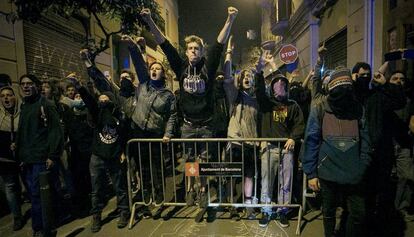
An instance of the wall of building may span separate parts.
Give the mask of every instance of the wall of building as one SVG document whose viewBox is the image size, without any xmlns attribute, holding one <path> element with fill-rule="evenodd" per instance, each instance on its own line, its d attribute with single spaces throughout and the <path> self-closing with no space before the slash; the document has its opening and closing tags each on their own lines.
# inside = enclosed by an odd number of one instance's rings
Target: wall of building
<svg viewBox="0 0 414 237">
<path fill-rule="evenodd" d="M 26 73 L 26 67 L 24 57 L 24 47 L 22 39 L 23 37 L 23 26 L 22 22 L 16 22 L 15 24 L 11 24 L 7 23 L 5 16 L 0 14 L 0 73 L 6 73 L 11 76 L 13 82 L 17 82 L 18 78 L 22 75 Z M 0 12 L 11 12 L 13 5 L 7 1 L 0 1 Z"/>
<path fill-rule="evenodd" d="M 383 13 L 384 1 L 360 0 L 339 0 L 331 7 L 326 10 L 320 20 L 311 14 L 326 2 L 322 0 L 291 0 L 292 12 L 289 21 L 289 25 L 279 45 L 290 43 L 294 44 L 298 48 L 299 54 L 299 58 L 298 67 L 301 79 L 303 79 L 316 62 L 317 54 L 317 49 L 322 42 L 328 41 L 344 30 L 347 29 L 346 38 L 346 66 L 350 68 L 358 61 L 365 61 L 369 59 L 369 51 L 372 55 L 373 68 L 377 68 L 382 64 L 383 54 L 383 37 L 380 37 L 384 34 L 383 25 Z M 273 20 L 264 14 L 262 27 L 268 27 L 269 21 Z M 368 16 L 371 10 L 373 12 L 372 23 L 373 31 L 370 31 Z M 266 33 L 262 33 L 262 39 L 266 39 L 271 38 Z M 274 54 L 277 57 L 278 48 Z M 371 7 L 370 2 L 374 3 Z M 372 41 L 368 38 L 371 37 Z"/>
<path fill-rule="evenodd" d="M 10 75 L 14 81 L 27 72 L 32 74 L 33 70 L 33 61 L 37 62 L 44 69 L 59 60 L 73 66 L 68 66 L 63 64 L 59 72 L 48 73 L 42 73 L 41 76 L 46 78 L 51 77 L 63 78 L 72 68 L 79 76 L 87 78 L 86 70 L 79 58 L 79 51 L 81 46 L 77 47 L 68 48 L 64 50 L 57 46 L 54 42 L 59 40 L 51 36 L 50 41 L 44 38 L 48 36 L 43 34 L 42 40 L 37 39 L 42 35 L 40 34 L 32 39 L 32 42 L 40 45 L 32 51 L 39 52 L 39 55 L 29 54 L 25 51 L 25 43 L 33 44 L 30 42 L 25 42 L 24 35 L 24 31 L 25 27 L 23 21 L 18 21 L 13 24 L 7 22 L 5 16 L 0 13 L 0 73 L 6 73 Z M 96 65 L 102 71 L 109 71 L 116 82 L 118 78 L 118 72 L 126 65 L 135 72 L 130 59 L 125 65 L 119 59 L 120 55 L 129 55 L 126 48 L 119 41 L 119 36 L 115 36 L 110 42 L 110 47 L 96 57 Z M 157 0 L 161 7 L 161 15 L 168 21 L 167 38 L 174 44 L 178 44 L 178 6 L 176 0 Z M 83 30 L 79 31 L 79 22 L 73 19 L 69 20 L 57 17 L 49 16 L 55 21 L 57 26 L 61 24 L 74 32 L 84 35 Z M 104 34 L 93 17 L 91 17 L 90 25 L 92 37 L 99 43 L 104 37 Z M 113 19 L 101 17 L 102 22 L 108 32 L 119 31 L 119 22 Z M 6 0 L 0 0 L 0 12 L 7 13 L 11 12 L 14 6 Z M 158 50 L 153 50 L 148 48 L 148 55 L 158 61 L 163 61 L 164 55 Z M 39 32 L 47 32 L 48 29 L 53 31 L 53 27 L 49 29 L 47 26 L 34 25 L 26 24 L 26 27 L 38 28 Z M 60 36 L 62 32 L 56 32 L 56 35 Z M 27 61 L 31 61 L 31 65 L 27 65 Z M 44 62 L 45 58 L 49 62 Z M 32 71 L 27 71 L 28 67 Z"/>
</svg>

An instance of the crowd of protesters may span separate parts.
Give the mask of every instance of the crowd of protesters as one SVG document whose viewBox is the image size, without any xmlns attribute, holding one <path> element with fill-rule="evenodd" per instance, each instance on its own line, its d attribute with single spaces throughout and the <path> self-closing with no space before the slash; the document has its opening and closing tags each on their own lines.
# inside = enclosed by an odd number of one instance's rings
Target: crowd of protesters
<svg viewBox="0 0 414 237">
<path fill-rule="evenodd" d="M 320 194 L 325 237 L 342 234 L 336 228 L 337 208 L 342 207 L 341 226 L 344 236 L 387 236 L 387 226 L 398 211 L 406 216 L 410 216 L 412 189 L 414 174 L 412 134 L 414 130 L 414 107 L 411 102 L 413 95 L 411 83 L 402 71 L 390 72 L 387 62 L 376 71 L 367 63 L 359 62 L 351 70 L 342 66 L 330 69 L 322 68 L 329 49 L 321 46 L 316 66 L 303 81 L 287 77 L 279 71 L 270 52 L 263 50 L 258 62 L 235 73 L 232 64 L 232 56 L 235 45 L 230 33 L 238 12 L 234 7 L 228 7 L 228 16 L 214 43 L 206 50 L 202 39 L 194 34 L 185 38 L 186 58 L 182 58 L 154 23 L 148 9 L 142 10 L 141 15 L 166 57 L 179 85 L 179 89 L 174 93 L 166 87 L 167 76 L 164 64 L 156 61 L 148 65 L 146 61 L 144 38 L 121 37 L 128 47 L 137 75 L 128 70 L 122 70 L 119 86 L 110 80 L 94 65 L 94 53 L 85 49 L 80 54 L 91 80 L 86 84 L 75 74 L 70 74 L 62 81 L 51 79 L 42 81 L 30 73 L 19 78 L 20 93 L 13 88 L 11 77 L 1 73 L 0 100 L 0 157 L 3 164 L 11 164 L 7 173 L 1 174 L 9 207 L 14 218 L 13 230 L 20 230 L 25 224 L 21 210 L 22 198 L 22 183 L 30 201 L 33 236 L 47 235 L 43 216 L 48 215 L 46 205 L 57 211 L 54 219 L 61 223 L 70 216 L 81 217 L 92 215 L 91 232 L 98 232 L 102 225 L 102 211 L 106 204 L 112 183 L 119 213 L 118 228 L 125 228 L 130 217 L 128 202 L 125 150 L 127 141 L 132 138 L 161 138 L 165 146 L 173 138 L 285 138 L 282 145 L 270 142 L 232 142 L 223 146 L 223 157 L 212 156 L 207 144 L 184 144 L 181 152 L 186 161 L 228 161 L 244 162 L 243 192 L 245 204 L 289 204 L 292 200 L 292 183 L 297 181 L 298 162 L 307 178 L 308 188 Z M 143 201 L 147 204 L 163 205 L 165 194 L 163 167 L 165 163 L 162 147 L 143 143 L 140 150 L 130 149 L 130 158 L 141 172 Z M 188 206 L 197 204 L 202 210 L 208 206 L 207 179 L 188 177 L 184 198 Z M 261 208 L 259 225 L 265 228 L 274 217 L 283 228 L 288 226 L 289 208 Z M 50 188 L 50 203 L 44 203 L 41 187 L 45 174 Z M 255 219 L 259 216 L 256 209 L 248 207 L 245 211 L 246 218 Z M 392 191 L 392 174 L 394 166 L 398 179 L 397 191 Z M 265 78 L 263 72 L 265 65 L 270 65 L 274 72 Z M 228 181 L 226 199 L 233 199 L 227 195 L 237 191 Z M 230 208 L 231 217 L 240 220 L 240 214 L 236 208 Z M 150 217 L 151 211 L 145 206 L 142 215 Z M 217 71 L 224 53 L 223 72 Z M 252 192 L 255 185 L 259 187 L 259 193 Z"/>
</svg>

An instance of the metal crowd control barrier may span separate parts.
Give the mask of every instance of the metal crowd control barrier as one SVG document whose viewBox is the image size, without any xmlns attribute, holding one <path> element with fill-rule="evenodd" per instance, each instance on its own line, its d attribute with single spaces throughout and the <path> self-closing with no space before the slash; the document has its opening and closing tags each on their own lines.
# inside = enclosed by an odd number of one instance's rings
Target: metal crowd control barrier
<svg viewBox="0 0 414 237">
<path fill-rule="evenodd" d="M 303 175 L 303 184 L 302 197 L 302 208 L 304 215 L 306 211 L 306 203 L 308 198 L 314 198 L 316 197 L 316 193 L 312 191 L 309 192 L 307 181 L 307 177 L 305 173 Z"/>
<path fill-rule="evenodd" d="M 298 208 L 298 222 L 296 228 L 296 234 L 300 235 L 300 228 L 302 217 L 302 204 L 290 204 L 258 203 L 246 204 L 244 194 L 244 160 L 252 157 L 245 157 L 245 147 L 249 146 L 254 148 L 254 165 L 255 173 L 253 179 L 254 184 L 252 196 L 258 198 L 258 169 L 260 160 L 259 147 L 260 143 L 266 147 L 270 144 L 276 145 L 279 153 L 279 165 L 282 160 L 282 148 L 281 144 L 288 140 L 284 138 L 254 138 L 242 139 L 220 138 L 208 138 L 184 139 L 171 139 L 169 143 L 163 143 L 161 139 L 132 139 L 128 141 L 126 152 L 128 169 L 128 191 L 129 203 L 131 211 L 131 218 L 129 224 L 130 230 L 135 220 L 135 213 L 138 205 L 142 205 L 149 206 L 153 202 L 162 196 L 162 202 L 155 205 L 174 206 L 187 206 L 186 202 L 184 198 L 190 180 L 187 176 L 196 176 L 203 177 L 207 183 L 208 207 L 215 207 L 221 206 L 226 207 L 269 207 L 276 208 L 280 207 L 291 208 Z M 132 191 L 132 182 L 131 178 L 137 174 L 132 172 L 131 163 L 131 159 L 135 160 L 137 166 L 139 166 L 137 179 L 139 179 L 139 186 L 140 190 L 137 194 L 139 200 L 134 202 L 134 195 Z M 240 196 L 241 202 L 235 202 L 233 199 L 233 178 L 240 178 L 242 187 Z M 230 201 L 225 201 L 223 195 L 223 181 L 230 180 Z M 241 146 L 241 161 L 233 162 L 233 156 L 231 147 Z M 217 176 L 218 181 L 216 187 L 210 184 L 210 179 L 207 177 Z M 192 157 L 201 158 L 198 163 L 186 163 Z M 186 168 L 185 173 L 176 174 L 176 170 L 184 165 Z M 150 175 L 146 174 L 146 179 L 150 179 L 150 186 L 145 179 L 143 172 L 150 172 Z M 183 183 L 182 190 L 177 191 L 177 184 Z M 293 175 L 291 171 L 291 182 L 290 191 L 292 191 Z M 144 194 L 145 187 L 151 188 L 147 192 L 150 196 Z M 269 175 L 269 183 L 273 183 L 271 179 L 276 177 Z M 176 154 L 181 154 L 181 159 L 176 160 Z M 270 152 L 268 152 L 268 160 L 267 164 L 270 164 Z M 161 180 L 155 180 L 158 176 L 161 172 Z M 188 156 L 187 151 L 193 152 L 191 156 Z M 156 165 L 157 155 L 160 163 Z M 226 163 L 224 157 L 230 156 Z M 166 164 L 167 159 L 170 158 L 170 164 Z M 277 184 L 277 190 L 279 190 L 280 181 Z M 215 195 L 212 195 L 212 191 L 215 187 Z M 267 169 L 271 175 L 270 165 Z M 162 195 L 160 193 L 159 186 L 162 188 Z M 184 192 L 184 195 L 180 196 L 178 194 Z M 273 192 L 274 186 L 273 187 L 269 192 Z M 223 147 L 228 145 L 230 149 Z M 169 168 L 173 172 L 167 172 Z M 171 190 L 166 186 L 172 186 Z M 166 178 L 171 181 L 167 183 Z"/>
</svg>

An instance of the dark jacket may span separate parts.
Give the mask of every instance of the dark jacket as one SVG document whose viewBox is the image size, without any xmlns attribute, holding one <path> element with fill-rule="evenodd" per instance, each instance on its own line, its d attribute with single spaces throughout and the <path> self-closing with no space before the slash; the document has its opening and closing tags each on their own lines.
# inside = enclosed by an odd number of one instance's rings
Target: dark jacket
<svg viewBox="0 0 414 237">
<path fill-rule="evenodd" d="M 377 86 L 373 88 L 367 98 L 362 102 L 366 111 L 366 118 L 368 122 L 370 140 L 374 151 L 381 155 L 387 153 L 393 149 L 392 137 L 394 129 L 393 118 L 394 111 L 404 108 L 406 102 L 406 98 L 401 87 L 388 83 L 381 86 Z"/>
<path fill-rule="evenodd" d="M 276 101 L 272 94 L 272 98 L 267 97 L 265 93 L 265 86 L 263 74 L 256 74 L 257 88 L 256 96 L 259 104 L 259 109 L 262 113 L 261 122 L 261 132 L 260 137 L 267 138 L 289 138 L 294 140 L 298 143 L 303 136 L 304 130 L 304 123 L 302 111 L 297 103 L 292 100 L 288 100 L 284 103 Z"/>
<path fill-rule="evenodd" d="M 93 154 L 104 159 L 115 159 L 119 158 L 126 143 L 126 133 L 124 117 L 123 115 L 115 103 L 114 107 L 108 108 L 99 108 L 96 100 L 88 91 L 84 86 L 78 89 L 81 96 L 92 116 L 92 120 L 94 124 L 92 151 Z"/>
<path fill-rule="evenodd" d="M 93 133 L 93 122 L 91 121 L 91 117 L 87 108 L 82 109 L 84 110 L 78 110 L 73 107 L 70 111 L 69 115 L 66 119 L 66 126 L 68 133 L 70 144 L 72 148 L 80 152 L 85 153 L 90 153 L 92 149 Z"/>
<path fill-rule="evenodd" d="M 172 46 L 170 42 L 166 40 L 165 42 L 160 45 L 161 48 L 166 55 L 171 67 L 179 81 L 180 89 L 180 99 L 178 102 L 184 119 L 192 123 L 205 124 L 212 122 L 214 113 L 214 95 L 213 97 L 216 72 L 220 62 L 221 55 L 224 45 L 217 42 L 211 46 L 207 54 L 207 61 L 204 57 L 197 64 L 193 66 L 189 64 L 188 60 L 183 60 L 179 55 L 176 49 Z M 194 76 L 199 76 L 196 80 Z"/>
<path fill-rule="evenodd" d="M 138 88 L 136 88 L 135 95 L 127 98 L 120 96 L 119 92 L 107 81 L 105 77 L 95 66 L 88 69 L 88 73 L 95 81 L 97 89 L 101 92 L 109 91 L 113 93 L 116 97 L 117 102 L 121 105 L 127 117 L 132 119 L 132 127 L 137 126 L 142 130 L 163 137 L 163 136 L 172 137 L 174 133 L 174 128 L 176 123 L 177 117 L 175 98 L 172 92 L 166 88 L 155 88 L 150 84 L 150 80 L 145 62 L 135 46 L 130 49 L 131 57 L 138 75 L 139 83 Z"/>
<path fill-rule="evenodd" d="M 305 148 L 302 162 L 304 171 L 309 179 L 317 177 L 334 182 L 345 184 L 353 184 L 357 183 L 362 179 L 371 160 L 371 150 L 367 122 L 365 117 L 357 121 L 358 131 L 357 137 L 347 134 L 350 132 L 345 125 L 355 120 L 337 120 L 335 124 L 339 126 L 331 126 L 327 129 L 340 131 L 340 136 L 325 136 L 323 133 L 323 124 L 325 113 L 328 113 L 334 116 L 326 100 L 321 100 L 320 103 L 314 104 L 311 109 L 306 129 L 304 145 Z"/>
<path fill-rule="evenodd" d="M 59 159 L 63 150 L 63 130 L 61 126 L 58 114 L 54 103 L 39 95 L 38 94 L 35 98 L 26 99 L 22 105 L 16 143 L 18 156 L 21 161 L 28 164 L 45 162 L 48 158 L 55 161 Z M 42 113 L 41 109 L 43 107 L 44 115 Z"/>
</svg>

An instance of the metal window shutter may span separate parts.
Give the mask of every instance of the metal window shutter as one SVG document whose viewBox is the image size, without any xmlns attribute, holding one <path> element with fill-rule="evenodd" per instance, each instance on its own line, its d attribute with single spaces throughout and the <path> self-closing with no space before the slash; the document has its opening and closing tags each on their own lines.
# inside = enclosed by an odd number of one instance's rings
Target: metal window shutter
<svg viewBox="0 0 414 237">
<path fill-rule="evenodd" d="M 27 72 L 36 75 L 41 79 L 56 78 L 60 80 L 66 77 L 69 73 L 76 72 L 77 75 L 81 76 L 84 80 L 88 78 L 86 68 L 79 57 L 79 51 L 83 46 L 85 41 L 85 37 L 82 25 L 76 19 L 66 19 L 56 15 L 41 18 L 36 24 L 26 21 L 23 22 L 24 32 L 24 41 Z"/>
<path fill-rule="evenodd" d="M 345 28 L 337 33 L 331 37 L 326 41 L 325 46 L 328 50 L 328 54 L 324 65 L 325 69 L 334 69 L 338 66 L 347 66 L 347 29 Z"/>
</svg>

